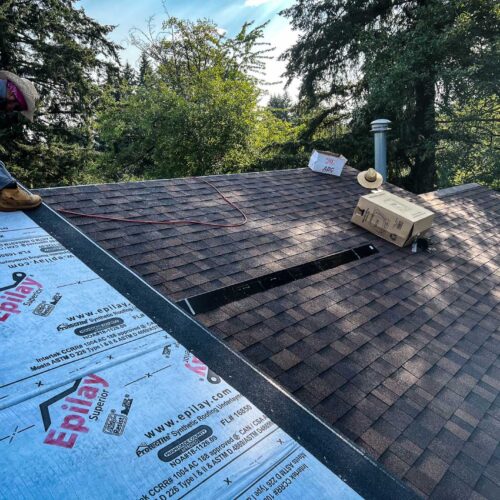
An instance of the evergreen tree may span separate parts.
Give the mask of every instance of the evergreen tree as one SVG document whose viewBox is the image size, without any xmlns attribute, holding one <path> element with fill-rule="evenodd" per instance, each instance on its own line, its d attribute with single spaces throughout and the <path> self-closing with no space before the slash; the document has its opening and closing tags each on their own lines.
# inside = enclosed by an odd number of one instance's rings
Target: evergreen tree
<svg viewBox="0 0 500 500">
<path fill-rule="evenodd" d="M 0 154 L 11 170 L 20 180 L 32 186 L 39 186 L 72 182 L 92 155 L 91 132 L 90 127 L 92 116 L 100 96 L 99 79 L 111 76 L 116 58 L 117 46 L 108 40 L 107 36 L 113 28 L 101 25 L 86 15 L 83 9 L 75 8 L 76 0 L 3 0 L 0 6 L 0 68 L 30 79 L 36 87 L 41 97 L 34 124 L 27 124 L 20 118 L 14 125 L 11 118 L 4 118 L 0 124 Z"/>
<path fill-rule="evenodd" d="M 136 72 L 132 67 L 129 62 L 126 62 L 125 66 L 121 72 L 121 81 L 126 84 L 130 86 L 135 86 L 137 82 L 137 77 Z"/>
<path fill-rule="evenodd" d="M 323 0 L 318 1 L 298 0 L 295 5 L 285 11 L 293 26 L 303 34 L 286 55 L 288 60 L 287 73 L 289 77 L 302 77 L 301 98 L 309 107 L 319 109 L 309 130 L 311 136 L 326 118 L 334 116 L 339 120 L 350 120 L 352 134 L 344 139 L 344 147 L 351 158 L 362 168 L 371 162 L 369 124 L 372 119 L 384 117 L 393 121 L 390 157 L 390 175 L 418 193 L 434 190 L 437 182 L 436 153 L 441 142 L 454 140 L 452 126 L 444 130 L 439 126 L 441 122 L 468 123 L 472 120 L 478 125 L 487 128 L 498 122 L 498 106 L 485 121 L 477 112 L 478 103 L 493 102 L 492 97 L 497 91 L 499 72 L 498 50 L 500 10 L 495 0 Z M 461 111 L 465 109 L 472 110 L 466 117 Z"/>
<path fill-rule="evenodd" d="M 146 53 L 143 51 L 141 54 L 139 69 L 138 81 L 140 85 L 145 85 L 148 80 L 152 76 L 153 72 L 149 59 Z"/>
<path fill-rule="evenodd" d="M 268 103 L 267 107 L 272 114 L 278 118 L 285 121 L 292 121 L 292 102 L 286 90 L 283 94 L 275 94 L 271 95 Z"/>
</svg>

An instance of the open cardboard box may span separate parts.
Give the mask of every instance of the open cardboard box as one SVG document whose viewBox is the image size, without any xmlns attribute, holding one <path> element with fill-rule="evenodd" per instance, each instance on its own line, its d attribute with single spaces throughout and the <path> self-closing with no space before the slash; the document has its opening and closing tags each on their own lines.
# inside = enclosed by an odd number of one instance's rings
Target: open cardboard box
<svg viewBox="0 0 500 500">
<path fill-rule="evenodd" d="M 326 151 L 313 150 L 308 166 L 312 170 L 315 172 L 324 173 L 337 176 L 341 175 L 343 168 L 347 161 L 347 159 L 342 155 Z"/>
<path fill-rule="evenodd" d="M 434 217 L 434 213 L 414 203 L 386 191 L 376 191 L 367 195 L 361 196 L 354 211 L 351 221 L 378 236 L 400 247 L 410 244 L 417 236 L 421 236 L 431 227 Z"/>
</svg>

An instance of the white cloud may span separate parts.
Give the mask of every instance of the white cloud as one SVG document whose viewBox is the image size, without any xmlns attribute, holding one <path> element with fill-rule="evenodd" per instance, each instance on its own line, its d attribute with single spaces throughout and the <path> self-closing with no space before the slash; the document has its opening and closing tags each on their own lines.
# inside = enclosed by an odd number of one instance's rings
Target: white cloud
<svg viewBox="0 0 500 500">
<path fill-rule="evenodd" d="M 270 3 L 276 1 L 274 0 L 245 0 L 244 6 L 247 7 L 253 7 L 265 4 L 266 3 Z"/>
<path fill-rule="evenodd" d="M 280 82 L 273 85 L 267 85 L 265 88 L 269 94 L 274 94 L 283 93 L 286 81 L 282 76 L 286 69 L 286 61 L 282 61 L 278 60 L 279 55 L 289 48 L 296 42 L 298 35 L 297 31 L 293 31 L 287 19 L 280 16 L 275 16 L 266 28 L 264 37 L 264 41 L 270 43 L 275 49 L 273 53 L 274 59 L 267 62 L 265 81 L 269 83 Z M 299 82 L 296 78 L 286 90 L 292 99 L 297 99 L 299 88 Z M 260 103 L 264 104 L 268 102 L 269 96 L 263 96 Z"/>
</svg>

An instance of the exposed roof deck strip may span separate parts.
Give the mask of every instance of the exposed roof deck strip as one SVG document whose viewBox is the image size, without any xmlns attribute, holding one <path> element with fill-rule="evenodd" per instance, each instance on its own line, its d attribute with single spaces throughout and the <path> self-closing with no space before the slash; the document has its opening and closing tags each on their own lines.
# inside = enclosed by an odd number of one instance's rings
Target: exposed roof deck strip
<svg viewBox="0 0 500 500">
<path fill-rule="evenodd" d="M 377 253 L 379 252 L 372 243 L 336 253 L 286 269 L 278 271 L 209 292 L 186 298 L 176 304 L 192 315 L 208 312 L 227 304 L 270 289 L 304 278 Z"/>
</svg>

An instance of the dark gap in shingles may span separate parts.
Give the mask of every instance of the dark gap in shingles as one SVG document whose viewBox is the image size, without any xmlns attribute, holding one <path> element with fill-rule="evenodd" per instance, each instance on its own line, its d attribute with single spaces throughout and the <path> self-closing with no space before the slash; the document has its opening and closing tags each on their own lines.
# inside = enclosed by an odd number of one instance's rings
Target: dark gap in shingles
<svg viewBox="0 0 500 500">
<path fill-rule="evenodd" d="M 356 260 L 370 256 L 379 252 L 372 243 L 330 255 L 286 269 L 278 271 L 209 292 L 197 295 L 178 301 L 177 305 L 192 315 L 209 312 L 222 306 L 245 298 L 258 293 L 325 271 Z"/>
</svg>

